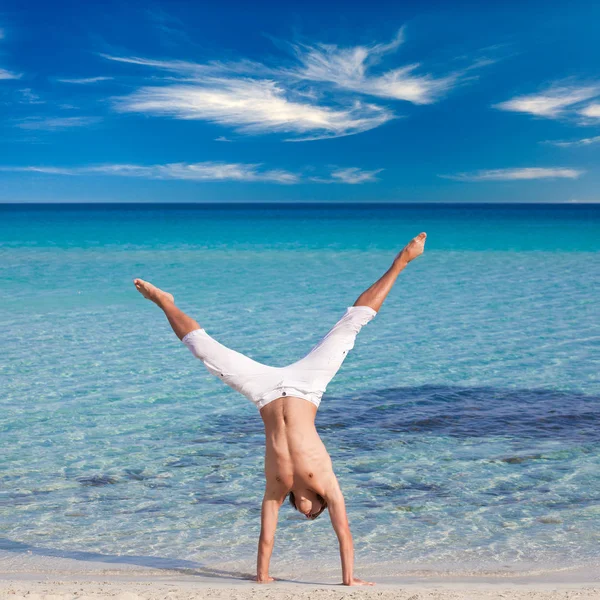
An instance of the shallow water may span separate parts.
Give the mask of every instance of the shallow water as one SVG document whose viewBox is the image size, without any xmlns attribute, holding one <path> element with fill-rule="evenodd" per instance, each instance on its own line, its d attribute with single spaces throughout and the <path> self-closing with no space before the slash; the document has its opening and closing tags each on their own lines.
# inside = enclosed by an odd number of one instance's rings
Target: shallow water
<svg viewBox="0 0 600 600">
<path fill-rule="evenodd" d="M 262 424 L 254 406 L 213 377 L 181 345 L 156 307 L 139 296 L 130 280 L 141 276 L 174 293 L 180 305 L 218 340 L 263 362 L 283 366 L 306 353 L 355 299 L 382 272 L 405 241 L 423 229 L 428 232 L 427 253 L 404 272 L 378 316 L 362 330 L 354 348 L 325 395 L 316 420 L 346 497 L 359 563 L 387 575 L 410 567 L 488 570 L 587 565 L 600 559 L 600 330 L 596 289 L 600 280 L 600 206 L 482 206 L 224 207 L 156 206 L 0 207 L 0 331 L 2 335 L 0 410 L 2 469 L 0 473 L 2 548 L 18 555 L 29 550 L 185 560 L 200 564 L 252 564 L 259 527 L 263 448 Z M 286 506 L 282 508 L 273 565 L 275 569 L 337 568 L 336 540 L 326 517 L 310 523 Z"/>
</svg>

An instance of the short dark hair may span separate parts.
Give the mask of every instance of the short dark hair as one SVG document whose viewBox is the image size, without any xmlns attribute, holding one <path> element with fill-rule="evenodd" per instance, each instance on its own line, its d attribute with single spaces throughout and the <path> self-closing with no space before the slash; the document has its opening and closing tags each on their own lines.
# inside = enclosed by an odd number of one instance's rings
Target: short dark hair
<svg viewBox="0 0 600 600">
<path fill-rule="evenodd" d="M 311 517 L 311 520 L 314 520 L 320 516 L 327 508 L 327 503 L 324 498 L 320 494 L 316 494 L 317 499 L 321 502 L 322 506 L 318 513 Z M 294 507 L 294 509 L 298 510 L 296 504 L 295 497 L 294 493 L 290 491 L 289 494 L 289 500 L 290 504 Z"/>
</svg>

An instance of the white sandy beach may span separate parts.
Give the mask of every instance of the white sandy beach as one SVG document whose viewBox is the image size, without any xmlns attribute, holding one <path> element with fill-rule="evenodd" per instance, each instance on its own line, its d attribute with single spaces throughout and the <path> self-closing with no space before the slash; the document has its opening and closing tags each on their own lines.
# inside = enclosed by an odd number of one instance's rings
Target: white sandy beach
<svg viewBox="0 0 600 600">
<path fill-rule="evenodd" d="M 305 578 L 283 579 L 267 585 L 260 585 L 244 579 L 243 572 L 236 578 L 229 570 L 143 567 L 137 564 L 108 564 L 104 562 L 0 552 L 0 598 L 38 600 L 51 600 L 115 598 L 126 600 L 189 600 L 199 598 L 248 600 L 263 598 L 267 600 L 327 600 L 367 598 L 409 600 L 483 600 L 500 598 L 515 600 L 600 600 L 600 577 L 595 570 L 587 569 L 521 574 L 451 575 L 414 572 L 399 578 L 388 579 L 374 578 L 378 584 L 373 587 L 344 587 L 320 578 L 310 581 Z"/>
<path fill-rule="evenodd" d="M 248 600 L 262 598 L 269 600 L 334 600 L 346 598 L 361 599 L 366 598 L 409 600 L 480 600 L 501 598 L 515 600 L 597 600 L 600 596 L 600 585 L 555 584 L 482 583 L 444 582 L 393 584 L 383 584 L 370 588 L 353 587 L 349 588 L 327 585 L 299 584 L 280 582 L 266 586 L 249 583 L 220 583 L 188 580 L 180 578 L 124 578 L 115 576 L 66 578 L 59 575 L 30 575 L 26 577 L 0 576 L 0 597 L 14 599 L 26 598 L 30 600 L 59 600 L 91 598 L 116 598 L 124 600 L 186 600 L 200 598 Z"/>
</svg>

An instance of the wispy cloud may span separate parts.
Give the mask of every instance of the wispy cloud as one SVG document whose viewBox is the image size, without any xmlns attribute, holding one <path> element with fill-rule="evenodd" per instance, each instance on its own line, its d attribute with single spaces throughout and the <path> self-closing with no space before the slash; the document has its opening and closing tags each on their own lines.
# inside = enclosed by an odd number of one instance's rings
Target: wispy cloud
<svg viewBox="0 0 600 600">
<path fill-rule="evenodd" d="M 416 73 L 421 64 L 411 64 L 378 73 L 372 73 L 373 69 L 387 55 L 396 51 L 404 40 L 404 29 L 400 29 L 394 39 L 389 43 L 343 48 L 332 44 L 294 45 L 295 55 L 302 66 L 287 71 L 291 76 L 314 82 L 330 83 L 339 88 L 361 94 L 410 102 L 416 104 L 429 104 L 434 102 L 455 85 L 464 72 L 456 72 L 440 77 L 425 73 Z"/>
<path fill-rule="evenodd" d="M 377 169 L 373 171 L 366 171 L 357 167 L 348 167 L 346 168 L 337 168 L 332 171 L 328 177 L 322 177 L 318 176 L 309 178 L 310 180 L 319 183 L 348 183 L 354 185 L 354 184 L 378 181 L 377 175 L 384 169 Z"/>
<path fill-rule="evenodd" d="M 54 131 L 86 126 L 96 124 L 102 120 L 98 117 L 81 117 L 29 117 L 17 123 L 16 126 L 22 129 L 31 130 L 50 131 Z"/>
<path fill-rule="evenodd" d="M 356 101 L 352 106 L 343 109 L 320 106 L 303 101 L 300 97 L 288 98 L 284 89 L 273 81 L 225 78 L 211 78 L 195 85 L 174 85 L 159 87 L 145 87 L 128 96 L 116 100 L 116 109 L 121 112 L 132 112 L 185 119 L 198 119 L 229 126 L 242 133 L 255 133 L 276 132 L 298 134 L 297 140 L 313 139 L 349 135 L 369 130 L 393 118 L 392 114 L 384 108 Z"/>
<path fill-rule="evenodd" d="M 72 169 L 56 167 L 36 166 L 0 166 L 0 172 L 18 172 L 16 173 L 25 172 L 57 175 L 72 175 L 80 173 L 79 169 Z"/>
<path fill-rule="evenodd" d="M 5 69 L 1 68 L 0 69 L 0 80 L 6 80 L 19 79 L 21 78 L 21 74 L 14 73 Z"/>
<path fill-rule="evenodd" d="M 585 117 L 593 118 L 595 119 L 600 118 L 600 103 L 592 103 L 579 111 L 579 114 Z"/>
<path fill-rule="evenodd" d="M 383 169 L 371 170 L 372 171 L 364 170 L 355 167 L 351 168 L 343 168 L 337 169 L 331 172 L 332 181 L 337 182 L 341 182 L 349 184 L 360 184 L 368 182 L 373 182 L 378 180 L 377 175 L 384 170 Z"/>
<path fill-rule="evenodd" d="M 587 146 L 595 144 L 600 143 L 600 136 L 595 136 L 588 138 L 584 138 L 577 140 L 559 140 L 555 141 L 551 140 L 543 142 L 543 143 L 553 145 L 559 147 L 574 147 Z"/>
<path fill-rule="evenodd" d="M 540 93 L 514 97 L 509 100 L 492 106 L 501 110 L 526 113 L 547 118 L 560 118 L 569 112 L 573 107 L 600 94 L 600 85 L 566 85 L 554 84 Z"/>
<path fill-rule="evenodd" d="M 46 102 L 40 96 L 32 91 L 30 87 L 17 90 L 21 95 L 20 103 L 32 105 L 33 104 L 43 104 Z"/>
<path fill-rule="evenodd" d="M 581 176 L 586 171 L 578 169 L 562 167 L 546 168 L 539 168 L 534 167 L 530 168 L 503 169 L 487 170 L 482 170 L 469 173 L 461 173 L 450 175 L 440 175 L 440 177 L 457 181 L 473 182 L 490 181 L 502 181 L 525 180 L 562 178 L 575 179 Z"/>
<path fill-rule="evenodd" d="M 98 77 L 76 78 L 58 78 L 56 81 L 63 83 L 72 84 L 91 84 L 106 81 L 113 80 L 113 77 L 103 76 L 96 76 Z"/>
<path fill-rule="evenodd" d="M 248 76 L 263 76 L 276 75 L 278 71 L 255 61 L 245 60 L 224 63 L 219 61 L 211 61 L 207 63 L 197 63 L 180 60 L 159 60 L 133 56 L 118 56 L 99 52 L 99 56 L 111 61 L 153 68 L 173 73 L 180 77 L 188 77 L 190 81 L 196 82 L 198 78 L 207 76 L 218 77 L 235 75 Z"/>
<path fill-rule="evenodd" d="M 108 164 L 92 166 L 67 168 L 37 166 L 15 167 L 1 167 L 0 171 L 11 172 L 32 172 L 59 175 L 105 175 L 157 179 L 203 181 L 221 181 L 270 182 L 285 184 L 290 184 L 298 182 L 298 176 L 290 172 L 282 170 L 262 170 L 260 164 L 227 163 L 215 162 L 203 162 L 199 163 L 173 163 L 161 165 Z"/>
<path fill-rule="evenodd" d="M 438 100 L 453 87 L 464 80 L 468 71 L 493 61 L 479 60 L 460 70 L 438 76 L 422 71 L 418 63 L 387 70 L 379 68 L 383 58 L 397 50 L 405 39 L 402 28 L 390 42 L 343 48 L 335 45 L 317 44 L 292 44 L 295 64 L 272 66 L 249 60 L 199 63 L 179 60 L 159 60 L 133 56 L 119 56 L 101 54 L 105 59 L 167 72 L 162 85 L 144 85 L 130 95 L 113 99 L 116 111 L 184 119 L 197 119 L 230 127 L 239 132 L 249 134 L 277 132 L 291 135 L 288 141 L 302 141 L 351 135 L 375 128 L 395 118 L 391 109 L 364 97 L 392 100 L 402 100 L 416 104 L 430 104 Z"/>
<path fill-rule="evenodd" d="M 377 181 L 375 175 L 383 170 L 366 171 L 356 168 L 335 169 L 327 178 L 310 177 L 306 179 L 300 174 L 281 169 L 265 169 L 262 164 L 211 162 L 213 161 L 194 163 L 174 163 L 151 165 L 119 164 L 108 164 L 74 167 L 36 166 L 0 166 L 0 172 L 35 173 L 53 175 L 78 176 L 85 175 L 103 175 L 165 180 L 212 181 L 265 182 L 283 184 L 295 184 L 304 182 L 356 184 Z"/>
<path fill-rule="evenodd" d="M 224 136 L 220 136 L 214 139 L 216 140 L 213 141 L 222 142 L 231 142 L 233 141 Z"/>
</svg>

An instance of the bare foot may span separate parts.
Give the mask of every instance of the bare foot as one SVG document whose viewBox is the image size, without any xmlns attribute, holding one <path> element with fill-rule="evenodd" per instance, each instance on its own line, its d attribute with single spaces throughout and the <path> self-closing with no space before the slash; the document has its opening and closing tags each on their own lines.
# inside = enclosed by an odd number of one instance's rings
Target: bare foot
<svg viewBox="0 0 600 600">
<path fill-rule="evenodd" d="M 257 576 L 252 578 L 252 580 L 256 582 L 256 583 L 265 584 L 274 582 L 276 579 L 272 577 L 268 576 L 265 578 L 260 578 Z"/>
<path fill-rule="evenodd" d="M 347 584 L 343 584 L 341 585 L 358 586 L 373 586 L 376 584 L 375 583 L 362 580 L 358 578 L 353 578 L 351 583 Z"/>
<path fill-rule="evenodd" d="M 162 290 L 150 283 L 138 278 L 133 280 L 136 288 L 145 298 L 150 300 L 159 306 L 166 302 L 173 302 L 174 299 L 173 295 Z"/>
<path fill-rule="evenodd" d="M 398 255 L 395 260 L 405 264 L 406 264 L 419 256 L 423 253 L 427 235 L 423 232 L 411 240 Z"/>
</svg>

